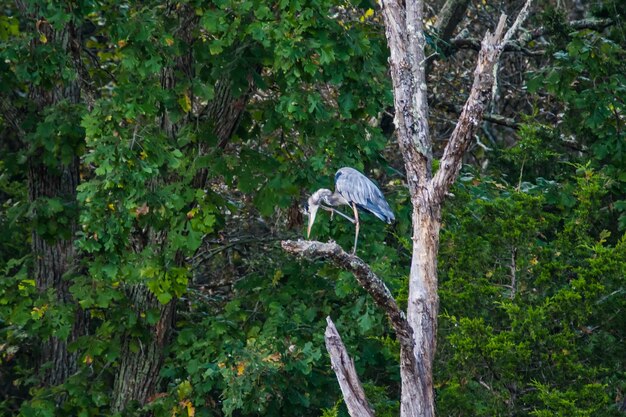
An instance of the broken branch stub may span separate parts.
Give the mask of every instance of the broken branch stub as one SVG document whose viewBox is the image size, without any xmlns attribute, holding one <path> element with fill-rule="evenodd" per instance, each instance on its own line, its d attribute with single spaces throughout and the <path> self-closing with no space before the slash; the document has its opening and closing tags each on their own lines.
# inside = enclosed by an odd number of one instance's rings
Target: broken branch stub
<svg viewBox="0 0 626 417">
<path fill-rule="evenodd" d="M 325 333 L 325 338 L 327 350 L 330 356 L 332 368 L 335 373 L 342 392 L 344 401 L 351 417 L 374 417 L 374 413 L 369 404 L 366 397 L 361 383 L 356 372 L 354 361 L 350 357 L 335 326 L 330 317 L 327 317 L 327 327 Z"/>
</svg>

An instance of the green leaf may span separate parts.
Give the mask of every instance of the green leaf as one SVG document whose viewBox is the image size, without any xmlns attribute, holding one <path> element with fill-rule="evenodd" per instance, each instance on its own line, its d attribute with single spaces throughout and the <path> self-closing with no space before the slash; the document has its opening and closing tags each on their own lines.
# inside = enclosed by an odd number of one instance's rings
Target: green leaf
<svg viewBox="0 0 626 417">
<path fill-rule="evenodd" d="M 168 292 L 161 292 L 157 294 L 156 293 L 158 301 L 162 304 L 166 304 L 170 302 L 171 301 L 173 297 L 171 296 L 173 295 Z"/>
</svg>

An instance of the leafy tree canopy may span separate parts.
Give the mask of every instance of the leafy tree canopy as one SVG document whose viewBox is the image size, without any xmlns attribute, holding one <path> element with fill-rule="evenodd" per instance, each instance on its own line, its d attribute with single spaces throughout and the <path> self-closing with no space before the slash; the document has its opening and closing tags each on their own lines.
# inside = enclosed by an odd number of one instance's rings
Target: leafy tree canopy
<svg viewBox="0 0 626 417">
<path fill-rule="evenodd" d="M 330 314 L 340 328 L 378 416 L 399 414 L 399 348 L 386 319 L 349 274 L 320 263 L 300 262 L 283 254 L 277 243 L 281 238 L 302 236 L 301 202 L 315 188 L 333 188 L 333 172 L 346 165 L 366 172 L 380 184 L 398 220 L 391 228 L 364 214 L 359 252 L 404 304 L 411 244 L 409 199 L 401 161 L 388 122 L 392 100 L 383 27 L 375 3 L 316 0 L 235 0 L 190 2 L 38 1 L 4 4 L 0 23 L 0 411 L 5 414 L 30 416 L 99 415 L 347 415 L 323 345 L 324 318 Z M 621 3 L 606 2 L 588 15 L 614 19 L 608 27 L 572 29 L 559 9 L 535 17 L 531 24 L 547 29 L 543 56 L 509 60 L 500 70 L 513 93 L 501 99 L 503 113 L 517 107 L 516 131 L 485 126 L 445 207 L 440 252 L 440 313 L 435 375 L 437 414 L 455 416 L 619 416 L 626 408 L 624 321 L 626 257 L 626 181 L 624 140 L 625 36 Z M 445 51 L 431 67 L 432 101 L 466 94 L 464 66 L 474 66 L 475 53 Z M 128 362 L 155 363 L 154 390 L 146 401 L 120 399 L 133 389 L 120 377 Z M 46 384 L 43 374 L 54 365 L 38 360 L 55 341 L 64 342 L 77 367 L 62 384 Z M 314 237 L 350 247 L 354 229 L 340 218 L 320 215 Z M 61 279 L 52 286 L 44 285 L 40 248 L 63 248 L 70 254 Z M 448 138 L 449 107 L 433 110 L 434 137 Z M 466 18 L 486 27 L 496 7 L 470 5 Z M 52 192 L 53 181 L 69 184 L 74 163 L 77 175 L 72 192 Z M 505 76 L 514 64 L 525 73 L 519 87 Z M 448 67 L 459 69 L 452 81 Z"/>
</svg>

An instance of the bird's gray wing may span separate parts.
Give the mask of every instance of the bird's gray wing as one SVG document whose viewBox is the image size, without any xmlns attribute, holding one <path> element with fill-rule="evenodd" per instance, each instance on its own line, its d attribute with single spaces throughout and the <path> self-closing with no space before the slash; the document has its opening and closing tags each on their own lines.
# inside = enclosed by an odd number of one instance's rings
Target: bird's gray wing
<svg viewBox="0 0 626 417">
<path fill-rule="evenodd" d="M 344 197 L 349 203 L 354 203 L 360 208 L 370 212 L 380 219 L 390 224 L 395 218 L 389 206 L 382 193 L 374 183 L 364 175 L 353 168 L 346 167 L 338 170 L 335 176 L 335 181 L 336 191 Z"/>
</svg>

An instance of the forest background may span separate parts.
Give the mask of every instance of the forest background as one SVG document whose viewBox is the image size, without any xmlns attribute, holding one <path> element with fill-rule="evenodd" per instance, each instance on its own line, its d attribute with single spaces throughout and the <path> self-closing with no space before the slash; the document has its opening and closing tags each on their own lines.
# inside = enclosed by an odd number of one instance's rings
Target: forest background
<svg viewBox="0 0 626 417">
<path fill-rule="evenodd" d="M 0 414 L 31 416 L 185 415 L 214 416 L 347 415 L 324 346 L 325 317 L 332 316 L 351 354 L 377 416 L 399 415 L 399 346 L 385 316 L 350 274 L 320 261 L 299 260 L 281 250 L 280 241 L 303 236 L 302 202 L 318 187 L 331 188 L 335 170 L 352 165 L 377 181 L 398 218 L 392 227 L 364 215 L 358 254 L 386 282 L 401 305 L 406 302 L 411 246 L 411 210 L 401 155 L 394 137 L 392 93 L 384 28 L 376 3 L 321 0 L 219 0 L 211 2 L 23 1 L 1 3 L 0 37 Z M 535 1 L 532 14 L 502 55 L 492 101 L 444 207 L 438 270 L 440 305 L 434 375 L 438 416 L 624 416 L 626 412 L 626 240 L 626 47 L 625 4 L 620 1 Z M 470 89 L 480 38 L 495 26 L 501 13 L 515 17 L 523 2 L 451 1 L 427 3 L 426 20 L 429 120 L 436 158 L 440 156 Z M 313 238 L 351 248 L 353 225 L 319 214 Z"/>
</svg>

